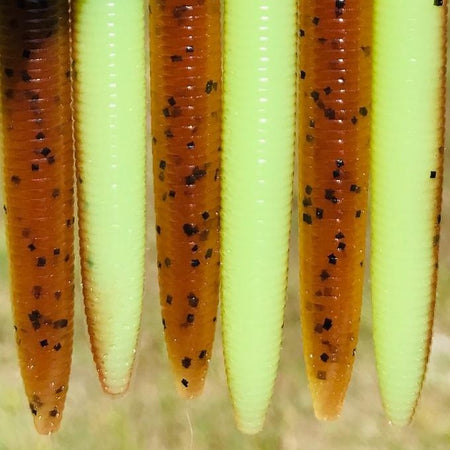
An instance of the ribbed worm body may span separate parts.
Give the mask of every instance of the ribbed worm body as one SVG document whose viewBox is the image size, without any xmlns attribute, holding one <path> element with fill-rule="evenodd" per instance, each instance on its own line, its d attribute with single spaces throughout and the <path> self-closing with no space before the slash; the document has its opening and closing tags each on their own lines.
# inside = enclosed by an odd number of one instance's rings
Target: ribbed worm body
<svg viewBox="0 0 450 450">
<path fill-rule="evenodd" d="M 228 382 L 238 426 L 243 432 L 254 433 L 261 429 L 272 392 L 278 364 L 286 289 L 289 234 L 290 228 L 295 116 L 295 58 L 296 2 L 271 0 L 225 0 L 224 27 L 224 120 L 222 174 L 221 255 L 222 260 L 221 289 L 224 351 Z"/>
<path fill-rule="evenodd" d="M 363 282 L 367 203 L 370 123 L 371 37 L 372 1 L 352 1 L 306 0 L 300 2 L 298 120 L 299 170 L 299 224 L 301 311 L 304 355 L 316 416 L 321 419 L 334 419 L 340 413 L 351 374 L 358 336 Z"/>
<path fill-rule="evenodd" d="M 158 1 L 151 0 L 150 29 L 151 59 L 151 92 L 153 165 L 160 299 L 166 344 L 178 390 L 184 397 L 193 397 L 202 391 L 213 343 L 218 300 L 219 268 L 219 176 L 221 135 L 221 53 L 220 0 L 194 0 L 182 2 L 175 0 Z"/>
<path fill-rule="evenodd" d="M 436 286 L 440 214 L 444 133 L 446 21 L 447 2 L 442 0 L 410 1 L 406 4 L 382 0 L 375 0 L 373 59 L 374 68 L 373 87 L 373 116 L 371 170 L 371 266 L 374 336 L 379 382 L 384 406 L 389 419 L 396 424 L 406 424 L 411 420 L 423 382 L 430 346 Z"/>
<path fill-rule="evenodd" d="M 10 268 L 12 305 L 20 365 L 26 393 L 37 430 L 43 434 L 54 432 L 59 427 L 67 391 L 71 361 L 73 326 L 73 229 L 74 223 L 73 200 L 73 151 L 70 103 L 70 83 L 69 4 L 67 0 L 31 1 L 7 0 L 0 3 L 0 30 L 1 140 L 0 145 L 3 151 L 3 175 L 5 194 L 6 227 Z"/>
<path fill-rule="evenodd" d="M 81 260 L 84 301 L 94 358 L 104 391 L 118 395 L 127 389 L 133 363 L 140 321 L 143 287 L 145 240 L 145 96 L 145 9 L 143 0 L 74 0 L 73 5 L 74 100 L 76 124 L 76 147 Z"/>
</svg>

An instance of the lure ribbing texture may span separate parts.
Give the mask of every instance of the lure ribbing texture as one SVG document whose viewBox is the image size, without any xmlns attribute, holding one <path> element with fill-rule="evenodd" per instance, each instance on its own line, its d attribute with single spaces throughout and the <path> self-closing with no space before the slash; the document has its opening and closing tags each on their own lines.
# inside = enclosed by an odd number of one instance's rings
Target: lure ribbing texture
<svg viewBox="0 0 450 450">
<path fill-rule="evenodd" d="M 351 375 L 358 337 L 363 284 L 367 207 L 370 124 L 371 70 L 371 35 L 372 1 L 328 1 L 304 0 L 299 5 L 298 133 L 299 183 L 299 234 L 301 315 L 304 357 L 316 416 L 324 420 L 337 418 L 341 410 Z"/>
<path fill-rule="evenodd" d="M 221 44 L 220 0 L 212 0 L 207 2 L 200 0 L 181 2 L 177 0 L 156 1 L 150 0 L 151 100 L 153 167 L 160 300 L 166 345 L 178 392 L 184 397 L 191 398 L 202 392 L 213 345 L 219 292 L 219 237 L 221 122 Z"/>
<path fill-rule="evenodd" d="M 81 265 L 84 301 L 93 355 L 103 389 L 110 394 L 122 394 L 128 387 L 133 365 L 140 323 L 143 291 L 145 243 L 145 164 L 146 156 L 145 15 L 145 2 L 141 0 L 74 0 L 72 4 L 74 79 L 74 99 L 76 154 Z"/>
<path fill-rule="evenodd" d="M 406 5 L 385 0 L 375 0 L 373 55 L 373 118 L 371 152 L 371 281 L 375 350 L 380 389 L 386 414 L 393 424 L 406 425 L 412 418 L 423 383 L 430 347 L 436 290 L 444 143 L 447 2 L 442 0 L 410 1 Z"/>
<path fill-rule="evenodd" d="M 296 2 L 271 0 L 224 0 L 224 109 L 222 177 L 221 240 L 221 287 L 223 342 L 228 384 L 238 427 L 242 432 L 255 433 L 261 430 L 272 393 L 279 357 L 286 290 L 289 236 L 291 217 L 295 115 L 295 70 Z"/>
<path fill-rule="evenodd" d="M 74 262 L 73 239 L 74 215 L 73 196 L 74 192 L 73 147 L 70 96 L 69 2 L 65 0 L 52 0 L 43 2 L 7 0 L 0 3 L 0 25 L 1 145 L 3 153 L 3 177 L 5 198 L 6 228 L 14 325 L 21 372 L 29 405 L 37 431 L 42 434 L 52 433 L 59 428 L 67 392 L 71 361 L 73 330 L 73 276 Z"/>
</svg>

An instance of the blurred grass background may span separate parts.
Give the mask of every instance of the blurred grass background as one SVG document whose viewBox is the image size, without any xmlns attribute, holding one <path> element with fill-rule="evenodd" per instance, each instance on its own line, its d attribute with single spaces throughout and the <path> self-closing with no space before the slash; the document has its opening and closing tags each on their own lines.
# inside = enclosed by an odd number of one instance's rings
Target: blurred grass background
<svg viewBox="0 0 450 450">
<path fill-rule="evenodd" d="M 53 436 L 40 436 L 35 432 L 21 381 L 16 354 L 9 296 L 3 216 L 0 217 L 0 358 L 0 449 L 125 449 L 129 450 L 154 449 L 243 449 L 450 449 L 450 160 L 447 156 L 445 168 L 438 294 L 432 351 L 423 392 L 413 423 L 404 429 L 390 426 L 383 415 L 376 378 L 371 329 L 370 280 L 366 281 L 359 345 L 352 379 L 341 418 L 334 422 L 319 422 L 314 417 L 304 369 L 299 320 L 298 289 L 297 222 L 294 214 L 292 230 L 289 281 L 283 343 L 279 371 L 264 430 L 256 436 L 245 436 L 236 430 L 227 390 L 222 355 L 220 320 L 217 328 L 215 346 L 204 393 L 200 398 L 188 402 L 177 397 L 166 354 L 160 316 L 156 271 L 156 254 L 152 205 L 152 186 L 149 182 L 149 227 L 147 251 L 147 271 L 141 332 L 134 375 L 129 392 L 120 399 L 110 398 L 101 391 L 90 353 L 77 272 L 77 285 L 74 353 L 71 379 L 61 430 Z"/>
</svg>

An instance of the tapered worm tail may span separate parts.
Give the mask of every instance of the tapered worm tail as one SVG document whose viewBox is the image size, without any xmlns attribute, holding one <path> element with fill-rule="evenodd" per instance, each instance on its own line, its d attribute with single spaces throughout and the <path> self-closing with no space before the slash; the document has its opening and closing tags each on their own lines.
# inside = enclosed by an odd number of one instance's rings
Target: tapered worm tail
<svg viewBox="0 0 450 450">
<path fill-rule="evenodd" d="M 150 0 L 151 87 L 152 145 L 160 299 L 166 344 L 179 394 L 188 398 L 199 394 L 202 390 L 213 345 L 218 299 L 219 269 L 219 214 L 220 198 L 219 175 L 221 140 L 221 62 L 220 0 L 187 1 L 182 4 L 177 0 L 156 1 Z"/>
<path fill-rule="evenodd" d="M 145 5 L 143 0 L 76 0 L 72 2 L 73 18 L 74 95 L 79 219 L 80 223 L 80 243 L 83 290 L 88 326 L 94 358 L 103 388 L 107 393 L 118 394 L 127 390 L 134 359 L 136 343 L 139 329 L 143 288 L 145 241 L 145 96 Z"/>
<path fill-rule="evenodd" d="M 46 434 L 56 431 L 59 427 L 67 391 L 71 361 L 73 320 L 73 231 L 74 223 L 73 200 L 73 148 L 71 127 L 70 86 L 69 2 L 65 0 L 53 0 L 44 2 L 7 0 L 0 4 L 0 73 L 2 122 L 0 135 L 3 152 L 3 178 L 5 193 L 6 226 L 14 323 L 21 371 L 29 406 L 39 433 Z"/>
<path fill-rule="evenodd" d="M 446 28 L 447 2 L 442 0 L 410 1 L 407 6 L 386 0 L 375 0 L 373 60 L 374 67 L 373 86 L 373 117 L 371 171 L 371 264 L 374 337 L 380 389 L 387 416 L 393 423 L 401 425 L 409 422 L 413 415 L 423 382 L 430 347 L 436 287 L 443 159 L 444 131 Z"/>
<path fill-rule="evenodd" d="M 358 337 L 363 283 L 367 204 L 370 124 L 371 34 L 372 1 L 345 1 L 305 0 L 300 3 L 299 13 L 298 126 L 299 166 L 299 228 L 301 311 L 304 357 L 316 416 L 321 419 L 335 419 L 340 413 L 351 375 Z"/>
<path fill-rule="evenodd" d="M 261 429 L 271 396 L 279 359 L 286 286 L 293 172 L 293 162 L 295 115 L 295 65 L 296 1 L 258 0 L 225 0 L 224 23 L 224 131 L 223 135 L 221 245 L 222 271 L 221 280 L 223 336 L 227 377 L 238 427 L 244 432 L 255 433 Z"/>
</svg>

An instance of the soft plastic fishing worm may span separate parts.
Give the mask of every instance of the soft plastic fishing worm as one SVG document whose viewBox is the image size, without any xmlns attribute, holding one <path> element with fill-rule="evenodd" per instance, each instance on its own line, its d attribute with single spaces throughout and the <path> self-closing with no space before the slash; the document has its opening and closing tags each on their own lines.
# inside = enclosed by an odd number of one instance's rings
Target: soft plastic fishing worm
<svg viewBox="0 0 450 450">
<path fill-rule="evenodd" d="M 393 423 L 401 425 L 408 423 L 412 418 L 422 386 L 430 347 L 436 290 L 444 142 L 445 100 L 446 29 L 447 4 L 445 0 L 410 1 L 406 4 L 387 0 L 375 0 L 373 59 L 373 116 L 371 170 L 371 265 L 374 339 L 380 388 L 386 414 Z"/>
<path fill-rule="evenodd" d="M 335 419 L 340 413 L 351 375 L 358 336 L 363 284 L 368 182 L 370 122 L 371 40 L 372 1 L 353 1 L 305 0 L 300 2 L 298 120 L 299 167 L 299 227 L 301 314 L 304 356 L 316 416 L 321 419 Z"/>
<path fill-rule="evenodd" d="M 139 330 L 143 289 L 145 241 L 145 153 L 146 149 L 145 26 L 146 11 L 143 0 L 74 0 L 73 5 L 73 35 L 75 126 L 81 262 L 84 300 L 92 349 L 100 380 L 105 391 L 112 394 L 120 394 L 128 388 Z"/>
<path fill-rule="evenodd" d="M 151 92 L 153 165 L 160 300 L 167 348 L 178 390 L 183 397 L 192 397 L 202 392 L 213 344 L 219 291 L 219 218 L 220 196 L 219 174 L 221 142 L 221 45 L 220 0 L 203 1 L 151 0 L 150 29 L 151 57 Z"/>
<path fill-rule="evenodd" d="M 69 2 L 65 0 L 34 1 L 28 0 L 7 0 L 0 3 L 0 74 L 2 121 L 1 128 L 6 221 L 14 326 L 23 382 L 38 433 L 46 434 L 56 431 L 60 423 L 67 391 L 71 361 L 73 328 L 73 228 L 74 224 L 73 197 L 74 182 L 72 128 L 70 102 Z"/>
<path fill-rule="evenodd" d="M 224 120 L 222 174 L 221 256 L 222 260 L 221 287 L 224 351 L 228 381 L 238 427 L 246 433 L 256 433 L 262 428 L 276 375 L 280 348 L 286 287 L 293 173 L 293 163 L 295 116 L 295 70 L 296 2 L 271 0 L 224 0 Z"/>
</svg>

